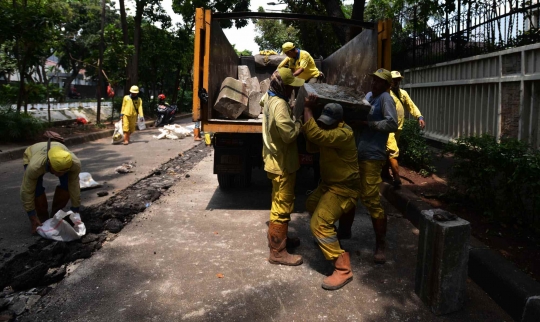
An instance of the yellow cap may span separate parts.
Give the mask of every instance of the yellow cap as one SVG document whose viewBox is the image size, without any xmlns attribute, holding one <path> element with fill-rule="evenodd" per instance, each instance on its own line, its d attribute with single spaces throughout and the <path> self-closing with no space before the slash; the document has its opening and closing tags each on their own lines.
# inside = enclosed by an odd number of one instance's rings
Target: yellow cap
<svg viewBox="0 0 540 322">
<path fill-rule="evenodd" d="M 294 76 L 289 68 L 288 68 L 283 67 L 278 69 L 278 72 L 284 84 L 287 85 L 291 86 L 298 87 L 302 86 L 304 84 L 305 80 Z"/>
<path fill-rule="evenodd" d="M 50 164 L 53 169 L 58 172 L 66 172 L 71 168 L 72 164 L 72 158 L 71 153 L 65 150 L 60 146 L 52 146 L 48 152 L 48 156 Z"/>
<path fill-rule="evenodd" d="M 392 71 L 391 74 L 393 79 L 400 78 L 398 79 L 403 79 L 403 77 L 400 73 L 399 71 Z"/>
<path fill-rule="evenodd" d="M 294 44 L 291 42 L 287 42 L 282 45 L 283 54 L 284 53 L 285 53 L 295 48 Z"/>
<path fill-rule="evenodd" d="M 131 85 L 130 92 L 131 93 L 139 93 L 139 89 L 138 86 L 134 85 L 132 87 Z"/>
<path fill-rule="evenodd" d="M 385 69 L 381 68 L 370 75 L 375 76 L 376 76 L 386 81 L 390 84 L 392 84 L 392 76 L 391 72 Z"/>
</svg>

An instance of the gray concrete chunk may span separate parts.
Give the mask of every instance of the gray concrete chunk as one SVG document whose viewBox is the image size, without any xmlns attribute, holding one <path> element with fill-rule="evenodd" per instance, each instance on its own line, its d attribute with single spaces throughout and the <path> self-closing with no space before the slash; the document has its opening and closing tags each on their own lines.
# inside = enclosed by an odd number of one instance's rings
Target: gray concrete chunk
<svg viewBox="0 0 540 322">
<path fill-rule="evenodd" d="M 236 119 L 247 109 L 248 101 L 248 95 L 245 84 L 240 81 L 230 77 L 227 77 L 222 84 L 219 95 L 213 108 L 225 117 L 231 119 Z"/>
<path fill-rule="evenodd" d="M 439 315 L 447 314 L 462 309 L 466 296 L 466 285 L 469 251 L 470 229 L 470 223 L 460 218 L 449 221 L 436 221 L 437 215 L 448 213 L 438 208 L 433 210 L 424 210 L 420 219 L 420 233 L 418 247 L 415 284 L 415 292 L 430 309 L 434 314 Z"/>
<path fill-rule="evenodd" d="M 270 86 L 270 79 L 268 78 L 260 82 L 260 90 L 263 94 L 267 92 Z"/>
<path fill-rule="evenodd" d="M 248 79 L 251 78 L 251 73 L 250 75 L 249 67 L 245 65 L 239 65 L 238 68 L 238 79 L 239 81 L 244 82 Z"/>
<path fill-rule="evenodd" d="M 248 78 L 246 81 L 245 80 L 247 93 L 251 93 L 253 91 L 261 92 L 259 81 L 257 77 L 250 77 L 252 78 Z"/>
<path fill-rule="evenodd" d="M 304 104 L 304 100 L 308 95 L 312 93 L 318 96 L 316 109 L 314 109 L 315 117 L 319 116 L 324 106 L 329 103 L 338 103 L 343 107 L 344 113 L 344 119 L 346 123 L 355 120 L 366 120 L 370 110 L 371 110 L 371 106 L 365 98 L 365 94 L 352 88 L 341 86 L 315 83 L 311 84 L 305 83 L 300 89 L 296 98 L 296 102 L 294 108 L 294 115 L 298 118 L 303 112 Z"/>
<path fill-rule="evenodd" d="M 260 91 L 252 91 L 249 95 L 249 102 L 248 107 L 243 113 L 243 115 L 248 117 L 251 118 L 257 118 L 261 114 L 262 108 L 259 103 L 261 98 L 265 94 L 258 92 Z"/>
</svg>

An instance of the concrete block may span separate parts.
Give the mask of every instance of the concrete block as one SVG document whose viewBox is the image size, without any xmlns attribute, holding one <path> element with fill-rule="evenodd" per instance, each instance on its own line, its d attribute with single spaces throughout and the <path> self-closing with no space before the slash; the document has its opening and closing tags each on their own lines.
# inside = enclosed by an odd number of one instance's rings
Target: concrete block
<svg viewBox="0 0 540 322">
<path fill-rule="evenodd" d="M 223 82 L 218 97 L 214 106 L 214 109 L 229 119 L 236 119 L 247 109 L 248 101 L 248 94 L 246 91 L 246 87 L 244 83 L 231 77 L 227 77 Z"/>
<path fill-rule="evenodd" d="M 450 221 L 437 221 L 435 217 L 449 213 L 440 209 L 424 210 L 420 219 L 420 231 L 415 283 L 415 292 L 430 309 L 434 314 L 439 315 L 450 313 L 462 309 L 466 296 L 466 287 L 470 234 L 471 230 L 470 223 L 460 218 Z"/>
<path fill-rule="evenodd" d="M 265 94 L 258 92 L 260 91 L 252 91 L 249 95 L 249 100 L 248 107 L 243 113 L 244 116 L 251 118 L 258 118 L 262 111 L 262 108 L 259 103 L 261 98 Z"/>
<path fill-rule="evenodd" d="M 255 65 L 259 67 L 266 67 L 268 66 L 277 68 L 282 61 L 288 57 L 285 55 L 254 55 Z"/>
<path fill-rule="evenodd" d="M 538 296 L 534 296 L 529 298 L 527 301 L 521 322 L 538 322 L 540 319 L 540 295 Z"/>
<path fill-rule="evenodd" d="M 242 81 L 240 82 L 244 82 L 248 79 L 251 78 L 251 74 L 248 66 L 244 65 L 238 65 L 238 80 Z"/>
<path fill-rule="evenodd" d="M 260 82 L 260 90 L 263 94 L 267 92 L 270 86 L 270 79 L 268 78 Z"/>
<path fill-rule="evenodd" d="M 342 86 L 314 83 L 316 84 L 305 84 L 300 89 L 296 98 L 296 102 L 294 108 L 294 115 L 298 118 L 303 112 L 304 104 L 304 100 L 309 94 L 313 93 L 318 96 L 317 105 L 314 111 L 315 117 L 319 116 L 324 106 L 329 103 L 338 103 L 344 108 L 344 118 L 345 122 L 356 120 L 366 120 L 370 110 L 371 110 L 371 106 L 365 98 L 365 94 L 352 88 Z"/>
<path fill-rule="evenodd" d="M 259 81 L 257 77 L 250 77 L 252 78 L 248 78 L 246 81 L 245 80 L 247 93 L 251 93 L 253 91 L 259 92 L 261 91 Z"/>
</svg>

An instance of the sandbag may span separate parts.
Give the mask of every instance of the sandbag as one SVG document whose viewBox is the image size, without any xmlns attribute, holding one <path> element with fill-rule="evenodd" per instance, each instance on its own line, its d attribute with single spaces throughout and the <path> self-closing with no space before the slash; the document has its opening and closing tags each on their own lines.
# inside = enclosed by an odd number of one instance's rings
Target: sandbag
<svg viewBox="0 0 540 322">
<path fill-rule="evenodd" d="M 54 216 L 55 217 L 49 219 L 42 223 L 42 226 L 37 227 L 37 233 L 44 238 L 59 241 L 67 242 L 79 239 L 86 234 L 86 229 L 84 223 L 81 221 L 80 214 L 72 211 L 64 212 L 63 210 L 59 210 Z M 70 219 L 73 222 L 74 226 L 72 226 L 63 219 L 68 215 Z"/>
</svg>

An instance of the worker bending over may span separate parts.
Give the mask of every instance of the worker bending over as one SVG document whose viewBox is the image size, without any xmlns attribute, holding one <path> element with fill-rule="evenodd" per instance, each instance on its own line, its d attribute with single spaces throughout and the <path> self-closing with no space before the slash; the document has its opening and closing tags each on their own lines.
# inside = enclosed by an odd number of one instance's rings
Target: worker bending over
<svg viewBox="0 0 540 322">
<path fill-rule="evenodd" d="M 36 231 L 37 227 L 49 218 L 47 198 L 43 184 L 43 177 L 45 173 L 49 172 L 58 177 L 60 182 L 55 191 L 52 204 L 52 215 L 66 206 L 68 201 L 71 199 L 71 210 L 78 213 L 80 204 L 80 195 L 79 174 L 81 170 L 81 161 L 61 143 L 48 141 L 35 144 L 26 149 L 23 156 L 23 164 L 25 169 L 20 191 L 21 200 L 24 208 L 28 215 L 31 223 L 31 231 L 33 235 Z"/>
<path fill-rule="evenodd" d="M 329 290 L 335 290 L 342 287 L 353 279 L 350 262 L 350 255 L 341 248 L 334 224 L 346 213 L 355 208 L 360 191 L 360 176 L 358 167 L 357 150 L 353 130 L 343 122 L 343 109 L 341 105 L 334 103 L 330 103 L 324 106 L 321 116 L 315 121 L 311 108 L 314 107 L 317 96 L 311 94 L 305 101 L 304 115 L 305 123 L 302 129 L 307 141 L 307 151 L 311 153 L 320 153 L 320 168 L 321 182 L 315 191 L 310 194 L 306 202 L 306 208 L 312 215 L 310 226 L 313 234 L 326 259 L 333 261 L 335 270 L 332 275 L 323 279 L 322 288 Z"/>
<path fill-rule="evenodd" d="M 283 52 L 287 57 L 279 64 L 278 69 L 284 67 L 288 68 L 292 71 L 293 75 L 300 78 L 304 80 L 308 83 L 321 83 L 324 77 L 324 75 L 318 69 L 315 64 L 314 60 L 310 54 L 306 51 L 295 47 L 293 43 L 287 41 L 282 47 Z"/>
</svg>

